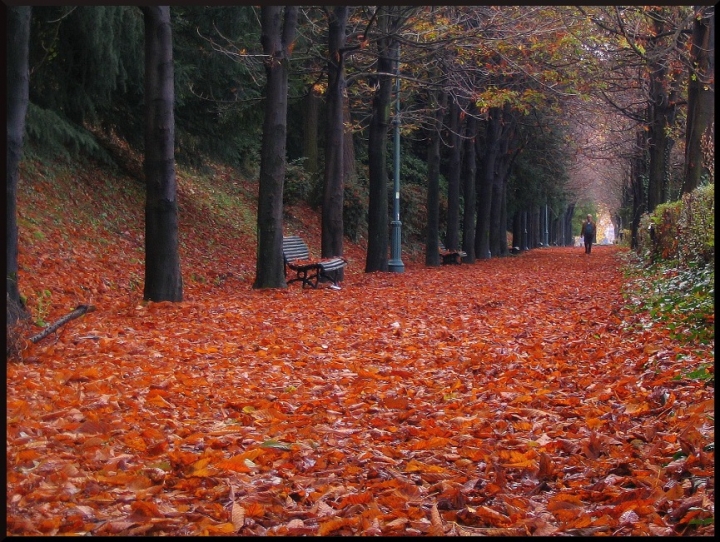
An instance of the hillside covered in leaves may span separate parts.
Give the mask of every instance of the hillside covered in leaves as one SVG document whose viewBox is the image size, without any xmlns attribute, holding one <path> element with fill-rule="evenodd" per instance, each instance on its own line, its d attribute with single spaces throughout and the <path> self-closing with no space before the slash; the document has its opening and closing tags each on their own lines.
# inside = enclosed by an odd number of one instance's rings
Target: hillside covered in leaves
<svg viewBox="0 0 720 542">
<path fill-rule="evenodd" d="M 19 187 L 20 285 L 33 319 L 22 332 L 27 338 L 82 303 L 97 308 L 37 343 L 18 340 L 19 356 L 7 365 L 7 535 L 470 535 L 714 535 L 714 341 L 680 341 L 667 325 L 629 307 L 626 248 L 597 246 L 589 257 L 579 248 L 545 248 L 468 265 L 427 268 L 409 247 L 404 254 L 405 273 L 364 273 L 364 245 L 346 243 L 347 268 L 341 289 L 252 290 L 255 263 L 255 188 L 222 166 L 207 174 L 179 170 L 181 252 L 185 302 L 143 304 L 143 187 L 132 179 L 87 165 L 80 167 L 25 162 Z M 318 214 L 302 206 L 286 209 L 286 234 L 299 233 L 317 254 L 320 242 Z"/>
</svg>

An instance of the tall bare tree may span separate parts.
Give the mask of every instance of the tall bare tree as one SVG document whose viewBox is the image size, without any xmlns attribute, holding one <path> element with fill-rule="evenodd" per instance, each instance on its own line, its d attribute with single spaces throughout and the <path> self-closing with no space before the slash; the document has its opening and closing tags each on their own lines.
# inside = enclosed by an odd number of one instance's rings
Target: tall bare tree
<svg viewBox="0 0 720 542">
<path fill-rule="evenodd" d="M 441 131 L 447 107 L 448 94 L 441 90 L 437 90 L 430 93 L 428 108 L 434 112 L 434 122 L 428 129 L 427 161 L 428 165 L 426 247 L 425 265 L 430 266 L 440 266 L 439 245 L 439 195 Z"/>
<path fill-rule="evenodd" d="M 265 97 L 265 112 L 261 150 L 258 211 L 257 217 L 258 245 L 255 281 L 252 288 L 286 288 L 282 249 L 283 227 L 283 193 L 286 162 L 287 109 L 289 60 L 293 45 L 297 23 L 297 6 L 262 6 L 261 11 L 262 30 L 261 41 L 265 56 L 264 65 L 267 79 Z"/>
<path fill-rule="evenodd" d="M 6 283 L 7 301 L 6 312 L 7 318 L 6 325 L 10 326 L 27 315 L 24 304 L 21 299 L 18 282 L 18 261 L 17 188 L 19 177 L 19 164 L 21 158 L 26 115 L 29 98 L 29 77 L 28 64 L 31 14 L 31 6 L 12 6 L 7 8 L 7 146 L 6 183 Z"/>
<path fill-rule="evenodd" d="M 145 150 L 144 169 L 146 180 L 145 232 L 145 276 L 144 299 L 155 301 L 182 301 L 183 296 L 179 254 L 178 221 L 174 151 L 174 80 L 172 34 L 169 5 L 142 7 L 145 24 Z"/>
<path fill-rule="evenodd" d="M 476 187 L 476 174 L 477 170 L 475 141 L 477 134 L 478 121 L 475 115 L 476 109 L 472 104 L 465 128 L 466 137 L 463 143 L 465 147 L 463 155 L 463 162 L 462 175 L 464 202 L 463 219 L 463 227 L 462 250 L 468 255 L 463 259 L 468 263 L 474 263 L 476 258 L 475 251 Z"/>
<path fill-rule="evenodd" d="M 703 137 L 713 141 L 714 105 L 714 6 L 696 6 L 690 57 L 691 62 L 688 89 L 688 109 L 686 130 L 685 171 L 682 193 L 687 193 L 699 186 L 702 174 L 706 169 L 703 159 Z"/>
<path fill-rule="evenodd" d="M 389 133 L 390 111 L 393 84 L 391 76 L 397 56 L 397 41 L 392 35 L 392 21 L 386 7 L 379 7 L 377 13 L 379 39 L 376 44 L 377 49 L 376 80 L 375 90 L 372 100 L 372 113 L 369 129 L 368 155 L 369 179 L 368 243 L 365 272 L 388 271 L 389 222 L 388 216 L 387 138 Z"/>
<path fill-rule="evenodd" d="M 445 246 L 456 251 L 460 246 L 460 183 L 462 151 L 462 131 L 464 127 L 463 119 L 464 115 L 457 100 L 453 100 L 449 107 L 448 136 L 449 145 L 448 172 L 447 178 L 448 184 L 448 207 Z"/>
<path fill-rule="evenodd" d="M 343 226 L 344 178 L 345 170 L 343 163 L 345 129 L 344 122 L 345 54 L 346 29 L 349 10 L 348 6 L 335 6 L 327 9 L 329 30 L 328 37 L 328 64 L 327 115 L 325 157 L 325 171 L 322 212 L 322 229 L 321 248 L 323 257 L 343 256 Z"/>
</svg>

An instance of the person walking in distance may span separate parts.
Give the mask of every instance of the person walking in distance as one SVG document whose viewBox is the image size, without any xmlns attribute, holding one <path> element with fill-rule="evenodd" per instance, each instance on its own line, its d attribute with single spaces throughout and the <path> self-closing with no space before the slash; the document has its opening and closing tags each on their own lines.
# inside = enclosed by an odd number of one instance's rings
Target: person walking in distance
<svg viewBox="0 0 720 542">
<path fill-rule="evenodd" d="M 583 237 L 585 250 L 585 254 L 590 254 L 596 231 L 596 226 L 592 219 L 592 214 L 587 214 L 587 220 L 583 222 L 582 226 L 581 235 Z"/>
</svg>

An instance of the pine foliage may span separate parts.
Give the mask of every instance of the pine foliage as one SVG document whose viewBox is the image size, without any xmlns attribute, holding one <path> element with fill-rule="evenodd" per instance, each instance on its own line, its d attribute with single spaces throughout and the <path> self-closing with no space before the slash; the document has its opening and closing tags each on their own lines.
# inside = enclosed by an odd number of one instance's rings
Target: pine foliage
<svg viewBox="0 0 720 542">
<path fill-rule="evenodd" d="M 79 125 L 86 121 L 93 123 L 113 117 L 112 110 L 122 109 L 122 102 L 138 102 L 142 95 L 144 26 L 141 12 L 136 7 L 108 6 L 44 6 L 33 9 L 33 24 L 31 44 L 31 73 L 30 100 L 43 108 L 60 112 L 69 120 Z M 115 118 L 127 118 L 124 113 Z"/>
<path fill-rule="evenodd" d="M 112 158 L 98 143 L 94 136 L 86 130 L 74 123 L 70 122 L 54 111 L 42 108 L 30 102 L 27 113 L 26 126 L 27 145 L 24 146 L 24 152 L 29 155 L 33 155 L 39 158 L 62 158 L 68 160 L 75 159 L 85 156 L 94 158 L 105 164 L 112 164 Z"/>
</svg>

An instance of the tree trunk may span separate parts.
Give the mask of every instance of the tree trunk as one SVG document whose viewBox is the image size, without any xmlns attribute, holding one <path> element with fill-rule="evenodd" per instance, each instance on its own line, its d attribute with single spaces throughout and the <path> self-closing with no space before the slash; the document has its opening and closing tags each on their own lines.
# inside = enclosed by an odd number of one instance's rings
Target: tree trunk
<svg viewBox="0 0 720 542">
<path fill-rule="evenodd" d="M 506 195 L 508 181 L 513 162 L 519 151 L 510 152 L 510 144 L 513 138 L 514 126 L 512 119 L 506 118 L 503 122 L 503 128 L 500 137 L 500 143 L 498 157 L 496 164 L 495 178 L 492 186 L 493 190 L 491 213 L 490 234 L 490 240 L 489 247 L 491 255 L 498 256 L 504 256 L 508 254 L 507 241 L 507 222 Z"/>
<path fill-rule="evenodd" d="M 707 171 L 703 158 L 702 145 L 703 137 L 711 137 L 714 113 L 714 9 L 708 10 L 704 7 L 696 6 L 692 40 L 691 57 L 694 61 L 688 85 L 688 108 L 686 130 L 685 171 L 682 189 L 682 193 L 689 193 L 699 186 L 703 172 Z"/>
<path fill-rule="evenodd" d="M 519 252 L 519 248 L 521 245 L 521 211 L 516 211 L 513 216 L 512 233 L 512 240 L 513 248 L 512 252 L 515 253 Z"/>
<path fill-rule="evenodd" d="M 344 91 L 343 100 L 343 178 L 346 184 L 355 179 L 356 173 L 355 169 L 356 165 L 354 141 L 352 125 L 352 120 L 349 97 Z"/>
<path fill-rule="evenodd" d="M 264 54 L 268 57 L 264 60 L 266 73 L 265 110 L 261 148 L 257 226 L 258 234 L 258 244 L 255 282 L 252 288 L 286 288 L 282 250 L 283 228 L 283 193 L 286 164 L 287 104 L 288 92 L 288 63 L 297 23 L 297 6 L 262 6 L 261 11 L 262 34 L 261 39 Z"/>
<path fill-rule="evenodd" d="M 676 110 L 675 100 L 670 97 L 668 89 L 672 87 L 667 75 L 667 65 L 655 62 L 649 64 L 650 72 L 649 90 L 651 99 L 649 106 L 649 142 L 648 201 L 648 212 L 652 213 L 657 206 L 665 201 L 663 191 L 669 166 L 667 159 L 673 142 L 667 131 L 674 122 Z M 664 25 L 658 17 L 653 19 L 655 33 L 659 34 L 664 31 Z"/>
<path fill-rule="evenodd" d="M 476 175 L 477 171 L 476 164 L 476 151 L 475 142 L 477 134 L 477 128 L 478 124 L 475 115 L 476 112 L 471 105 L 471 116 L 468 117 L 466 125 L 466 132 L 465 149 L 463 159 L 464 166 L 463 171 L 464 204 L 463 221 L 463 234 L 462 249 L 467 255 L 463 260 L 468 263 L 474 263 L 476 258 L 475 251 L 475 244 L 476 190 Z"/>
<path fill-rule="evenodd" d="M 572 219 L 574 212 L 575 207 L 575 203 L 570 203 L 567 207 L 564 215 L 562 224 L 563 242 L 563 246 L 574 246 L 574 233 L 572 229 Z"/>
<path fill-rule="evenodd" d="M 489 110 L 486 128 L 485 146 L 482 163 L 482 168 L 479 179 L 480 183 L 478 194 L 478 212 L 476 230 L 476 258 L 481 259 L 486 259 L 490 257 L 490 232 L 493 189 L 493 184 L 495 177 L 496 162 L 500 151 L 500 139 L 502 110 L 498 107 L 493 107 Z"/>
<path fill-rule="evenodd" d="M 460 212 L 459 208 L 460 198 L 460 183 L 462 140 L 460 133 L 462 123 L 460 117 L 461 110 L 459 105 L 454 100 L 450 106 L 449 117 L 449 138 L 450 143 L 449 156 L 448 181 L 448 197 L 447 226 L 445 242 L 445 246 L 449 249 L 456 250 L 460 248 L 459 230 Z"/>
<path fill-rule="evenodd" d="M 440 266 L 439 245 L 439 187 L 440 165 L 440 144 L 442 124 L 447 102 L 447 94 L 442 91 L 437 91 L 441 95 L 432 94 L 430 110 L 435 110 L 435 126 L 429 133 L 428 155 L 427 222 L 426 255 L 425 262 L 427 266 Z"/>
<path fill-rule="evenodd" d="M 306 159 L 304 169 L 312 176 L 316 175 L 319 171 L 318 132 L 320 107 L 321 101 L 321 94 L 314 86 L 309 89 L 304 101 L 305 101 L 304 116 L 303 120 L 304 126 L 303 132 L 304 136 L 303 147 L 303 152 Z"/>
<path fill-rule="evenodd" d="M 490 235 L 489 250 L 491 256 L 501 256 L 507 253 L 506 221 L 505 220 L 506 214 L 504 210 L 505 206 L 505 183 L 500 179 L 492 184 L 492 203 L 490 215 Z"/>
<path fill-rule="evenodd" d="M 636 135 L 636 150 L 637 155 L 633 158 L 631 171 L 632 195 L 633 206 L 631 228 L 631 248 L 636 249 L 638 246 L 638 233 L 641 216 L 647 210 L 646 203 L 647 200 L 645 191 L 644 182 L 647 176 L 647 161 L 646 157 L 647 139 L 647 133 L 643 130 L 639 130 Z"/>
<path fill-rule="evenodd" d="M 151 6 L 141 8 L 144 14 L 145 26 L 145 148 L 144 171 L 146 180 L 145 233 L 145 275 L 144 300 L 182 302 L 183 294 L 179 254 L 178 223 L 178 213 L 174 157 L 174 77 L 170 6 Z"/>
<path fill-rule="evenodd" d="M 370 120 L 368 150 L 369 180 L 368 237 L 365 272 L 388 271 L 388 258 L 389 230 L 388 213 L 389 209 L 388 192 L 387 162 L 388 134 L 392 93 L 392 78 L 385 74 L 392 73 L 397 44 L 387 36 L 378 40 L 377 85 L 372 103 L 372 116 Z M 387 25 L 387 17 L 380 17 L 379 25 Z"/>
<path fill-rule="evenodd" d="M 6 327 L 8 328 L 18 321 L 29 316 L 20 295 L 18 280 L 18 237 L 17 214 L 17 187 L 19 179 L 19 166 L 21 158 L 26 115 L 29 97 L 29 74 L 28 67 L 31 9 L 28 5 L 7 7 L 7 126 L 6 207 Z"/>
<path fill-rule="evenodd" d="M 328 258 L 343 255 L 344 168 L 343 164 L 344 144 L 343 99 L 345 84 L 343 48 L 345 44 L 347 19 L 349 11 L 348 6 L 336 6 L 328 10 L 329 33 L 328 38 L 328 65 L 327 114 L 325 156 L 325 174 L 322 211 L 322 225 L 321 256 Z"/>
</svg>

